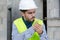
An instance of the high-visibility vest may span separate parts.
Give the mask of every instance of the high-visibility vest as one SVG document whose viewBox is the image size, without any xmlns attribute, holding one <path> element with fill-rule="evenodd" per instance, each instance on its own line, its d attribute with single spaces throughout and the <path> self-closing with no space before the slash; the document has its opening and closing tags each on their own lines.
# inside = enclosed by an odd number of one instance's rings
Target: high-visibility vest
<svg viewBox="0 0 60 40">
<path fill-rule="evenodd" d="M 14 23 L 16 26 L 19 33 L 22 33 L 27 30 L 27 28 L 25 24 L 22 19 L 23 18 L 19 18 L 15 20 Z M 28 38 L 28 40 L 40 40 L 40 35 L 36 32 L 35 31 L 31 38 Z M 43 21 L 38 19 L 35 19 L 35 20 L 32 25 L 33 26 L 36 22 L 40 24 L 41 25 L 43 25 Z"/>
</svg>

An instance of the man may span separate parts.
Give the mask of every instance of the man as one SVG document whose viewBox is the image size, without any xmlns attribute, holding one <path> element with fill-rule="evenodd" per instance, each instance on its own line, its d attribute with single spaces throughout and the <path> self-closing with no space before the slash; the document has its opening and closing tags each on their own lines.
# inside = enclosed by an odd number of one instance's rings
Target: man
<svg viewBox="0 0 60 40">
<path fill-rule="evenodd" d="M 12 40 L 48 40 L 45 29 L 45 27 L 42 20 L 40 20 L 35 18 L 35 14 L 37 7 L 35 4 L 36 3 L 32 0 L 21 0 L 19 4 L 19 10 L 21 11 L 22 17 L 15 20 L 13 23 L 12 28 L 13 26 L 12 31 Z"/>
</svg>

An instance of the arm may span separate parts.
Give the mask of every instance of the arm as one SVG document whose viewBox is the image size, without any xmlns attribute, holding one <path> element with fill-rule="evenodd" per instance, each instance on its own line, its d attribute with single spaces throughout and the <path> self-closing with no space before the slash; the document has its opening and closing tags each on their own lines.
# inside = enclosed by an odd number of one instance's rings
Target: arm
<svg viewBox="0 0 60 40">
<path fill-rule="evenodd" d="M 41 40 L 48 40 L 47 34 L 45 29 L 45 25 L 43 25 L 42 28 L 43 32 L 40 36 Z"/>
<path fill-rule="evenodd" d="M 12 40 L 26 40 L 32 36 L 35 31 L 34 32 L 33 27 L 31 27 L 24 32 L 20 34 L 20 32 L 19 34 L 16 27 L 13 23 L 12 28 Z"/>
</svg>

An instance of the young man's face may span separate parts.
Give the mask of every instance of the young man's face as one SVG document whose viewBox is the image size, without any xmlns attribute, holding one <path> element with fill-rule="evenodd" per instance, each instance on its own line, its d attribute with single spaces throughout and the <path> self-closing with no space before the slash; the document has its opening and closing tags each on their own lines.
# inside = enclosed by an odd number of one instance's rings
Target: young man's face
<svg viewBox="0 0 60 40">
<path fill-rule="evenodd" d="M 26 20 L 30 21 L 33 21 L 35 18 L 35 11 L 37 10 L 34 9 L 30 9 L 32 10 L 27 10 L 24 14 L 23 12 L 23 16 Z"/>
</svg>

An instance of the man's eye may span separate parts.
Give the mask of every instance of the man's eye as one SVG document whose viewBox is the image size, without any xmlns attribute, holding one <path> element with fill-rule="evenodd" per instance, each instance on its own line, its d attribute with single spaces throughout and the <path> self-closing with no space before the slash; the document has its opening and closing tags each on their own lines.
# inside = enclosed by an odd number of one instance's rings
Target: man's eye
<svg viewBox="0 0 60 40">
<path fill-rule="evenodd" d="M 32 12 L 27 13 L 30 14 L 32 14 Z"/>
</svg>

